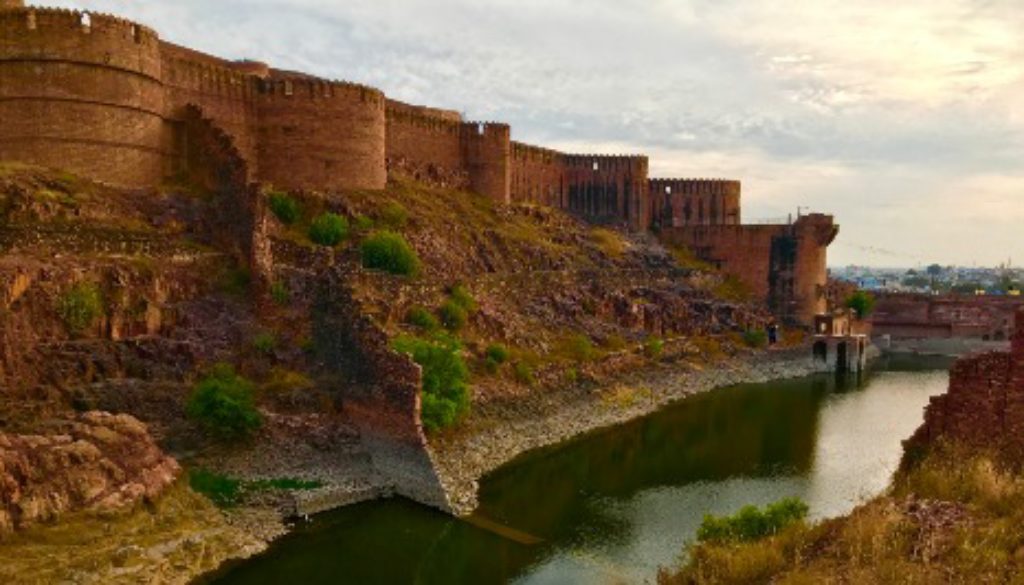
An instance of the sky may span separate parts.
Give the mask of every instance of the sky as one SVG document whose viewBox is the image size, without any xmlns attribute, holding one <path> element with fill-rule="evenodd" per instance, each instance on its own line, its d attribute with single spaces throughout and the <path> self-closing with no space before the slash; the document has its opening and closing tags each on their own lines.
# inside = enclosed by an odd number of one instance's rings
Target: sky
<svg viewBox="0 0 1024 585">
<path fill-rule="evenodd" d="M 738 179 L 743 181 L 743 220 L 780 219 L 800 208 L 834 214 L 842 230 L 829 252 L 829 265 L 917 266 L 930 264 L 995 265 L 1011 260 L 1024 265 L 1024 33 L 1024 4 L 1016 0 L 323 0 L 54 0 L 47 4 L 114 13 L 150 25 L 166 40 L 231 59 L 252 58 L 283 68 L 372 85 L 397 100 L 461 111 L 468 119 L 510 122 L 515 140 L 578 152 L 650 155 L 651 176 Z"/>
</svg>

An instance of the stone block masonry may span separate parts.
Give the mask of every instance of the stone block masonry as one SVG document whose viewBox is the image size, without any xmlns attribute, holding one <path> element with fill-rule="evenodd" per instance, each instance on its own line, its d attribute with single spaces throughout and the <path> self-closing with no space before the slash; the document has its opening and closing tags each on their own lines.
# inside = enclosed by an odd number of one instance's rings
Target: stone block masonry
<svg viewBox="0 0 1024 585">
<path fill-rule="evenodd" d="M 939 441 L 950 441 L 981 449 L 998 451 L 1007 457 L 1007 461 L 1020 466 L 1024 452 L 1024 310 L 1017 310 L 1010 352 L 990 352 L 959 359 L 950 371 L 950 385 L 947 393 L 932 398 L 925 411 L 925 422 L 905 444 L 906 453 L 911 457 Z"/>
<path fill-rule="evenodd" d="M 28 7 L 18 0 L 0 1 L 0 158 L 57 168 L 120 187 L 153 188 L 172 176 L 215 176 L 217 169 L 200 169 L 195 144 L 208 142 L 203 135 L 193 135 L 200 118 L 227 137 L 240 160 L 245 182 L 269 184 L 289 191 L 384 190 L 389 177 L 404 176 L 448 188 L 469 189 L 501 203 L 536 204 L 563 209 L 591 222 L 659 232 L 668 242 L 689 246 L 702 258 L 737 276 L 782 316 L 808 324 L 823 307 L 826 248 L 837 230 L 827 215 L 792 226 L 741 226 L 741 183 L 717 179 L 651 179 L 647 156 L 573 154 L 511 141 L 511 127 L 499 122 L 466 122 L 458 112 L 407 104 L 389 99 L 378 89 L 274 69 L 264 63 L 228 61 L 160 40 L 155 30 L 106 14 Z"/>
</svg>

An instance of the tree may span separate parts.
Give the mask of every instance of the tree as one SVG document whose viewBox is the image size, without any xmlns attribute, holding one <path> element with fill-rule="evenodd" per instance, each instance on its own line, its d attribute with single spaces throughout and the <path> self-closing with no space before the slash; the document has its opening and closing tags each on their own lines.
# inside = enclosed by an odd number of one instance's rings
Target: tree
<svg viewBox="0 0 1024 585">
<path fill-rule="evenodd" d="M 927 274 L 931 276 L 936 277 L 941 275 L 943 271 L 942 267 L 938 264 L 933 264 L 927 267 Z"/>
<path fill-rule="evenodd" d="M 847 298 L 846 303 L 846 307 L 854 311 L 856 318 L 861 319 L 867 318 L 874 311 L 875 301 L 874 296 L 865 291 L 857 291 Z"/>
</svg>

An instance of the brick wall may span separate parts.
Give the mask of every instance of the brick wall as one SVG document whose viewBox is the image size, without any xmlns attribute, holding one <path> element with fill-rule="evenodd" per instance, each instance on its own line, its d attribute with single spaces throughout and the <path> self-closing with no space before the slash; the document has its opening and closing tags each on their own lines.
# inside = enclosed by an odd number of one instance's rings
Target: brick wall
<svg viewBox="0 0 1024 585">
<path fill-rule="evenodd" d="M 811 325 L 815 315 L 827 310 L 826 288 L 827 282 L 827 247 L 838 233 L 831 216 L 814 214 L 801 217 L 793 225 L 704 225 L 664 228 L 657 233 L 665 244 L 687 247 L 699 258 L 718 267 L 743 282 L 755 297 L 767 303 L 772 312 L 783 319 Z"/>
<path fill-rule="evenodd" d="M 876 307 L 871 319 L 876 334 L 887 334 L 897 338 L 936 338 L 965 337 L 986 338 L 992 340 L 1008 340 L 1013 332 L 1014 313 L 1024 302 L 1024 297 L 1010 297 L 950 295 L 938 296 L 911 294 L 886 294 L 878 296 Z"/>
<path fill-rule="evenodd" d="M 0 129 L 0 159 L 16 160 L 73 171 L 109 182 L 133 187 L 148 186 L 160 180 L 167 164 L 166 131 L 162 117 L 164 105 L 160 76 L 160 48 L 155 33 L 144 27 L 110 16 L 59 10 L 25 10 L 0 12 Z"/>
<path fill-rule="evenodd" d="M 950 383 L 947 393 L 932 398 L 926 409 L 924 423 L 905 444 L 905 451 L 911 456 L 942 440 L 951 441 L 982 449 L 994 449 L 1002 452 L 1019 466 L 1024 450 L 1024 311 L 1018 311 L 1012 341 L 1012 349 L 1008 352 L 993 352 L 962 358 L 955 363 L 950 373 Z"/>
<path fill-rule="evenodd" d="M 316 79 L 275 75 L 262 83 L 258 100 L 259 122 L 258 156 L 260 180 L 288 189 L 316 190 L 353 188 L 368 189 L 384 189 L 386 182 L 385 157 L 385 98 L 380 91 L 359 85 L 324 81 Z"/>
<path fill-rule="evenodd" d="M 649 186 L 652 225 L 659 227 L 678 227 L 690 225 L 737 225 L 741 223 L 740 203 L 741 189 L 741 182 L 715 179 L 650 179 Z"/>
</svg>

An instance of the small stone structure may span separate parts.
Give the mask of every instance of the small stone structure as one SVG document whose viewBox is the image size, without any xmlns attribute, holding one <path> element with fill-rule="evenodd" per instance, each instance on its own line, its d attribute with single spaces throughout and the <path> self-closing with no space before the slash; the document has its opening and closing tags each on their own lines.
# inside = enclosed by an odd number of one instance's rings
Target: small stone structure
<svg viewBox="0 0 1024 585">
<path fill-rule="evenodd" d="M 812 347 L 813 357 L 817 368 L 822 371 L 833 371 L 839 373 L 849 372 L 854 373 L 862 371 L 866 366 L 871 342 L 869 336 L 862 332 L 858 322 L 850 317 L 847 311 L 837 311 L 831 314 L 816 315 L 814 327 L 814 341 Z"/>
</svg>

